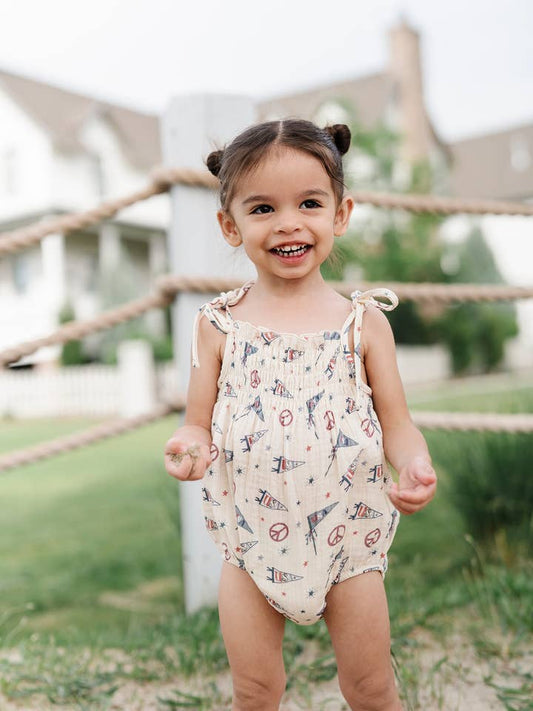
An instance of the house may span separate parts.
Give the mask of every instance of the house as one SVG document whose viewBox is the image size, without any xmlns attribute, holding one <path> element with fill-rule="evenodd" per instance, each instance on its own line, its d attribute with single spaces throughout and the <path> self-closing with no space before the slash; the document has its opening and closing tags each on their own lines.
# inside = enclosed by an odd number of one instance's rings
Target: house
<svg viewBox="0 0 533 711">
<path fill-rule="evenodd" d="M 159 121 L 157 116 L 132 111 L 0 70 L 0 232 L 11 231 L 48 217 L 90 208 L 107 198 L 122 196 L 146 185 L 149 170 L 160 162 Z M 155 275 L 167 271 L 165 237 L 170 211 L 168 200 L 164 194 L 126 209 L 115 218 L 73 234 L 47 236 L 39 245 L 0 259 L 0 348 L 42 335 L 56 328 L 61 310 L 68 302 L 78 318 L 90 318 L 107 306 L 147 293 Z M 28 362 L 45 362 L 57 357 L 58 348 L 43 349 L 29 358 Z M 161 314 L 151 313 L 150 326 L 157 334 L 163 327 Z"/>
<path fill-rule="evenodd" d="M 0 70 L 0 232 L 12 230 L 46 217 L 92 207 L 104 199 L 125 194 L 145 185 L 150 169 L 161 162 L 158 116 L 137 112 Z M 419 34 L 403 20 L 389 31 L 389 60 L 382 72 L 262 101 L 257 105 L 260 119 L 296 115 L 322 123 L 345 121 L 348 104 L 356 108 L 358 120 L 369 127 L 380 121 L 402 136 L 393 177 L 398 190 L 406 183 L 413 161 L 428 160 L 440 177 L 435 191 L 462 197 L 486 197 L 524 200 L 533 197 L 531 158 L 533 147 L 533 124 L 447 145 L 438 134 L 425 106 Z M 164 194 L 124 210 L 115 218 L 73 235 L 49 235 L 39 246 L 0 259 L 0 348 L 47 333 L 56 327 L 61 307 L 68 301 L 79 319 L 93 316 L 105 307 L 146 293 L 155 275 L 166 270 L 165 230 L 170 216 L 170 202 Z M 499 261 L 511 258 L 507 241 L 502 243 L 503 218 L 481 218 Z M 449 234 L 461 236 L 471 226 L 473 217 L 450 219 Z M 52 347 L 29 357 L 30 363 L 56 359 L 58 350 Z M 356 152 L 349 169 L 363 177 L 367 168 L 364 157 Z M 148 318 L 155 333 L 163 331 L 162 313 L 153 311 Z M 513 218 L 509 231 L 520 231 L 519 218 Z M 503 270 L 510 281 L 516 281 L 515 273 Z M 513 259 L 523 267 L 525 259 Z M 533 323 L 529 316 L 522 325 Z"/>
</svg>

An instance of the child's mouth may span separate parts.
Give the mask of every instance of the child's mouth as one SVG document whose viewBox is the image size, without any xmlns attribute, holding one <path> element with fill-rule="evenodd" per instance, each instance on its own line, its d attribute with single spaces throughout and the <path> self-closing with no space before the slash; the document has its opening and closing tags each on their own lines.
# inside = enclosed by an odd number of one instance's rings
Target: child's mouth
<svg viewBox="0 0 533 711">
<path fill-rule="evenodd" d="M 284 260 L 289 261 L 295 261 L 302 257 L 310 248 L 311 250 L 311 245 L 305 244 L 301 244 L 299 245 L 295 245 L 283 247 L 275 248 L 269 250 L 274 254 L 280 257 Z"/>
</svg>

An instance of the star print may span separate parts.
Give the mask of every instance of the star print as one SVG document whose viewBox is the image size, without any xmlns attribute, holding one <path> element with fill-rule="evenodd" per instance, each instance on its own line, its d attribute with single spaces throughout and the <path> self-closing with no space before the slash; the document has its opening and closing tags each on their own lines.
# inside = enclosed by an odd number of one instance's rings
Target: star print
<svg viewBox="0 0 533 711">
<path fill-rule="evenodd" d="M 226 522 L 223 521 L 219 524 L 220 528 L 225 528 L 226 526 Z"/>
<path fill-rule="evenodd" d="M 286 435 L 286 440 L 289 441 L 290 439 L 290 435 Z"/>
<path fill-rule="evenodd" d="M 306 451 L 311 451 L 311 445 L 309 445 L 306 447 Z"/>
<path fill-rule="evenodd" d="M 228 491 L 226 490 L 225 490 L 222 492 L 223 496 L 227 496 L 228 495 Z"/>
<path fill-rule="evenodd" d="M 301 527 L 301 522 L 298 521 L 296 524 L 296 527 L 299 528 Z"/>
<path fill-rule="evenodd" d="M 329 492 L 326 493 L 326 498 L 329 498 L 331 495 L 331 493 Z"/>
<path fill-rule="evenodd" d="M 314 478 L 313 477 L 309 477 L 308 479 L 308 483 L 311 484 L 315 483 L 314 482 Z"/>
<path fill-rule="evenodd" d="M 261 561 L 265 558 L 264 557 L 262 554 L 258 556 L 258 560 Z"/>
<path fill-rule="evenodd" d="M 258 469 L 259 468 L 259 464 L 255 464 L 255 468 Z"/>
<path fill-rule="evenodd" d="M 312 598 L 315 594 L 315 590 L 311 589 L 308 592 L 308 597 Z"/>
<path fill-rule="evenodd" d="M 243 473 L 243 472 L 242 468 L 239 468 L 236 470 L 236 474 L 239 475 Z"/>
<path fill-rule="evenodd" d="M 300 412 L 304 411 L 303 410 L 303 407 L 299 407 L 297 411 Z"/>
<path fill-rule="evenodd" d="M 289 548 L 285 547 L 279 550 L 281 555 L 286 555 L 288 553 L 288 549 Z"/>
<path fill-rule="evenodd" d="M 308 561 L 304 561 L 303 565 L 305 566 L 303 567 L 307 567 L 308 563 Z"/>
<path fill-rule="evenodd" d="M 299 500 L 297 500 L 296 503 L 296 505 L 299 505 L 297 506 L 301 505 L 301 501 Z"/>
<path fill-rule="evenodd" d="M 311 365 L 310 367 L 309 365 L 305 367 L 305 372 L 310 372 L 311 370 Z"/>
</svg>

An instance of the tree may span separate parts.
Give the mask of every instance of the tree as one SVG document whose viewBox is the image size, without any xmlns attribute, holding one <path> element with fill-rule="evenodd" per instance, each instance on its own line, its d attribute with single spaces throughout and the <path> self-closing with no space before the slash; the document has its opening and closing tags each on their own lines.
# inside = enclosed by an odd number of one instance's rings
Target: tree
<svg viewBox="0 0 533 711">
<path fill-rule="evenodd" d="M 347 275 L 372 281 L 435 282 L 477 282 L 503 283 L 503 279 L 480 230 L 474 231 L 463 244 L 445 245 L 438 230 L 445 218 L 435 214 L 385 210 L 356 205 L 352 229 L 337 245 L 333 258 L 324 265 L 323 272 L 326 278 L 341 279 Z M 459 373 L 473 367 L 485 371 L 495 368 L 502 361 L 505 340 L 518 332 L 513 306 L 475 304 L 471 303 L 446 308 L 406 301 L 390 314 L 390 320 L 398 343 L 425 344 L 440 341 L 446 343 L 451 354 L 454 371 Z M 369 189 L 380 191 L 412 193 L 431 193 L 442 183 L 443 174 L 426 162 L 407 165 L 398 159 L 399 136 L 381 123 L 370 129 L 364 128 L 355 118 L 351 123 L 353 146 L 346 159 L 346 180 L 349 188 L 356 190 Z M 451 263 L 458 265 L 454 270 L 445 267 Z"/>
</svg>

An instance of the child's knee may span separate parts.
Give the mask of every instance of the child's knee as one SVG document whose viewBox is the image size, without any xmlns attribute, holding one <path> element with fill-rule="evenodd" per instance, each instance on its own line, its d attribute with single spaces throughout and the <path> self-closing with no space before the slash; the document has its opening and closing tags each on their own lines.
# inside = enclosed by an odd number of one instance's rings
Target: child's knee
<svg viewBox="0 0 533 711">
<path fill-rule="evenodd" d="M 271 676 L 259 676 L 236 679 L 233 680 L 233 702 L 232 711 L 278 711 L 281 699 L 285 690 L 286 682 L 286 676 L 278 673 L 275 677 Z"/>
<path fill-rule="evenodd" d="M 339 676 L 339 684 L 344 697 L 352 709 L 360 711 L 401 711 L 401 709 L 393 673 L 391 667 L 390 671 L 380 673 L 373 672 L 357 677 L 351 675 Z"/>
</svg>

